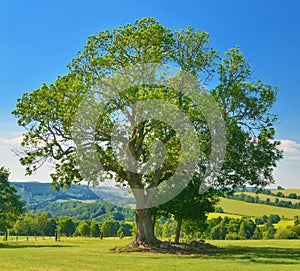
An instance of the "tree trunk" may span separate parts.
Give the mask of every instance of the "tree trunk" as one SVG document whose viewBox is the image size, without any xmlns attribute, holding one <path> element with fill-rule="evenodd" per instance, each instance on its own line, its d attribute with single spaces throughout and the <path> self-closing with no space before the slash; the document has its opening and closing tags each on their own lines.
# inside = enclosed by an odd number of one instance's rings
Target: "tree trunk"
<svg viewBox="0 0 300 271">
<path fill-rule="evenodd" d="M 151 211 L 151 209 L 137 209 L 136 212 L 136 231 L 135 236 L 133 240 L 129 245 L 130 246 L 158 246 L 161 242 L 156 237 L 154 233 L 154 222 L 152 218 Z"/>
<path fill-rule="evenodd" d="M 177 220 L 177 225 L 176 229 L 175 238 L 174 242 L 177 244 L 179 243 L 180 233 L 181 232 L 182 218 L 181 218 Z"/>
</svg>

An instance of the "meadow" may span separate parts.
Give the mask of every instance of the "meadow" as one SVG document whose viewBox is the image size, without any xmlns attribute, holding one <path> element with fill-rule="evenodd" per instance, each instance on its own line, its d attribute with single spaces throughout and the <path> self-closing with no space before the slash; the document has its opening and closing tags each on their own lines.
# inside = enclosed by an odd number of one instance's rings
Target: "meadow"
<svg viewBox="0 0 300 271">
<path fill-rule="evenodd" d="M 269 198 L 271 202 L 275 202 L 276 198 L 277 198 L 281 201 L 290 201 L 294 204 L 295 203 L 299 203 L 300 201 L 299 199 L 283 198 L 270 195 L 262 194 L 258 194 L 254 192 L 238 192 L 235 194 L 242 194 L 249 195 L 253 197 L 254 197 L 258 196 L 260 200 L 264 200 L 264 201 L 268 198 Z M 299 195 L 299 190 L 293 189 L 295 190 L 289 189 L 289 191 L 297 191 Z M 286 195 L 287 195 L 291 194 L 283 191 L 285 190 L 282 190 L 279 192 L 286 193 Z M 277 193 L 279 190 L 274 190 L 273 193 Z M 274 191 L 278 191 L 276 192 Z"/>
<path fill-rule="evenodd" d="M 246 202 L 235 200 L 224 198 L 220 198 L 220 202 L 219 202 L 218 206 L 222 208 L 224 212 L 230 214 L 234 214 L 242 216 L 259 217 L 263 215 L 278 214 L 281 218 L 290 219 L 294 219 L 295 215 L 300 215 L 300 211 L 299 209 L 295 209 L 279 207 L 261 204 L 248 203 Z"/>
<path fill-rule="evenodd" d="M 162 270 L 166 271 L 171 270 L 224 270 L 228 271 L 233 270 L 260 270 L 269 271 L 300 270 L 300 240 L 254 240 L 232 241 L 226 240 L 218 241 L 214 240 L 207 241 L 219 248 L 209 251 L 199 255 L 183 255 L 163 253 L 127 252 L 118 252 L 112 249 L 116 247 L 123 247 L 130 241 L 110 238 L 101 240 L 94 238 L 83 239 L 81 238 L 62 238 L 60 242 L 56 242 L 52 239 L 24 242 L 26 241 L 12 242 L 0 242 L 0 271 L 12 270 L 17 271 L 22 270 L 47 270 L 51 271 L 74 270 L 78 270 L 82 271 L 89 270 L 120 270 L 124 271 L 129 270 Z"/>
</svg>

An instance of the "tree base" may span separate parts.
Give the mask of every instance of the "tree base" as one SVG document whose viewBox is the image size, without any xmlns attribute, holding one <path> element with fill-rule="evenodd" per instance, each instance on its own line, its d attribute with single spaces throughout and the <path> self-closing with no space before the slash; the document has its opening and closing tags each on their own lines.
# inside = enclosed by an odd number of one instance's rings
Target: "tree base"
<svg viewBox="0 0 300 271">
<path fill-rule="evenodd" d="M 155 244 L 143 243 L 138 244 L 132 242 L 125 247 L 112 249 L 113 251 L 122 252 L 132 252 L 155 253 L 160 253 L 175 254 L 190 255 L 199 254 L 203 254 L 207 255 L 216 253 L 220 248 L 217 247 L 208 243 L 194 241 L 187 243 L 181 243 L 177 244 L 168 242 L 163 242 L 158 240 L 160 244 L 156 243 Z M 163 246 L 168 243 L 167 247 Z"/>
<path fill-rule="evenodd" d="M 133 239 L 127 246 L 131 248 L 132 247 L 136 247 L 153 248 L 159 248 L 161 243 L 163 243 L 163 242 L 159 240 L 154 236 L 149 240 L 139 240 L 136 238 Z"/>
</svg>

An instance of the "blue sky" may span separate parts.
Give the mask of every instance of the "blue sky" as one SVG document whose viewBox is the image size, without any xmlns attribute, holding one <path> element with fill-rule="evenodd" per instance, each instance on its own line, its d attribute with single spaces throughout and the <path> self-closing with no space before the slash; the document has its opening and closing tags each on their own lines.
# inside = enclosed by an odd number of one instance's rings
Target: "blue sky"
<svg viewBox="0 0 300 271">
<path fill-rule="evenodd" d="M 276 138 L 282 141 L 282 148 L 286 151 L 285 156 L 275 171 L 275 176 L 277 183 L 286 187 L 300 187 L 300 35 L 300 2 L 295 0 L 283 1 L 232 0 L 206 1 L 86 1 L 8 1 L 0 0 L 0 89 L 1 93 L 0 108 L 0 165 L 6 165 L 12 170 L 11 180 L 25 180 L 24 171 L 17 163 L 17 159 L 10 150 L 16 146 L 22 131 L 17 125 L 15 120 L 9 113 L 14 109 L 17 97 L 21 97 L 23 92 L 29 92 L 40 87 L 43 82 L 50 83 L 54 81 L 57 76 L 67 72 L 66 65 L 84 45 L 88 35 L 96 34 L 103 29 L 111 29 L 144 17 L 150 16 L 154 17 L 164 25 L 173 29 L 184 28 L 189 25 L 201 30 L 205 30 L 211 34 L 212 44 L 218 51 L 223 52 L 232 47 L 239 45 L 242 51 L 251 64 L 256 77 L 260 77 L 265 82 L 279 87 L 278 100 L 272 112 L 279 114 L 280 120 L 276 125 L 277 133 Z M 28 179 L 49 180 L 47 167 L 39 173 Z"/>
</svg>

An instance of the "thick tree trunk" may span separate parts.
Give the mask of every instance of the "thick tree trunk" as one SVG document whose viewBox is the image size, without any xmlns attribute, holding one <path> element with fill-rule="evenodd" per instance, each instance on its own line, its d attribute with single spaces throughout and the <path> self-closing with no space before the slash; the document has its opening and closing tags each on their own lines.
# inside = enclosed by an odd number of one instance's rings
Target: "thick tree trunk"
<svg viewBox="0 0 300 271">
<path fill-rule="evenodd" d="M 182 220 L 181 218 L 177 220 L 177 225 L 176 229 L 175 238 L 174 242 L 177 244 L 179 243 L 180 234 L 181 230 Z"/>
<path fill-rule="evenodd" d="M 137 209 L 136 212 L 136 232 L 135 236 L 133 240 L 129 245 L 130 246 L 158 246 L 161 242 L 156 237 L 154 233 L 154 222 L 152 218 L 151 211 L 151 209 Z"/>
</svg>

